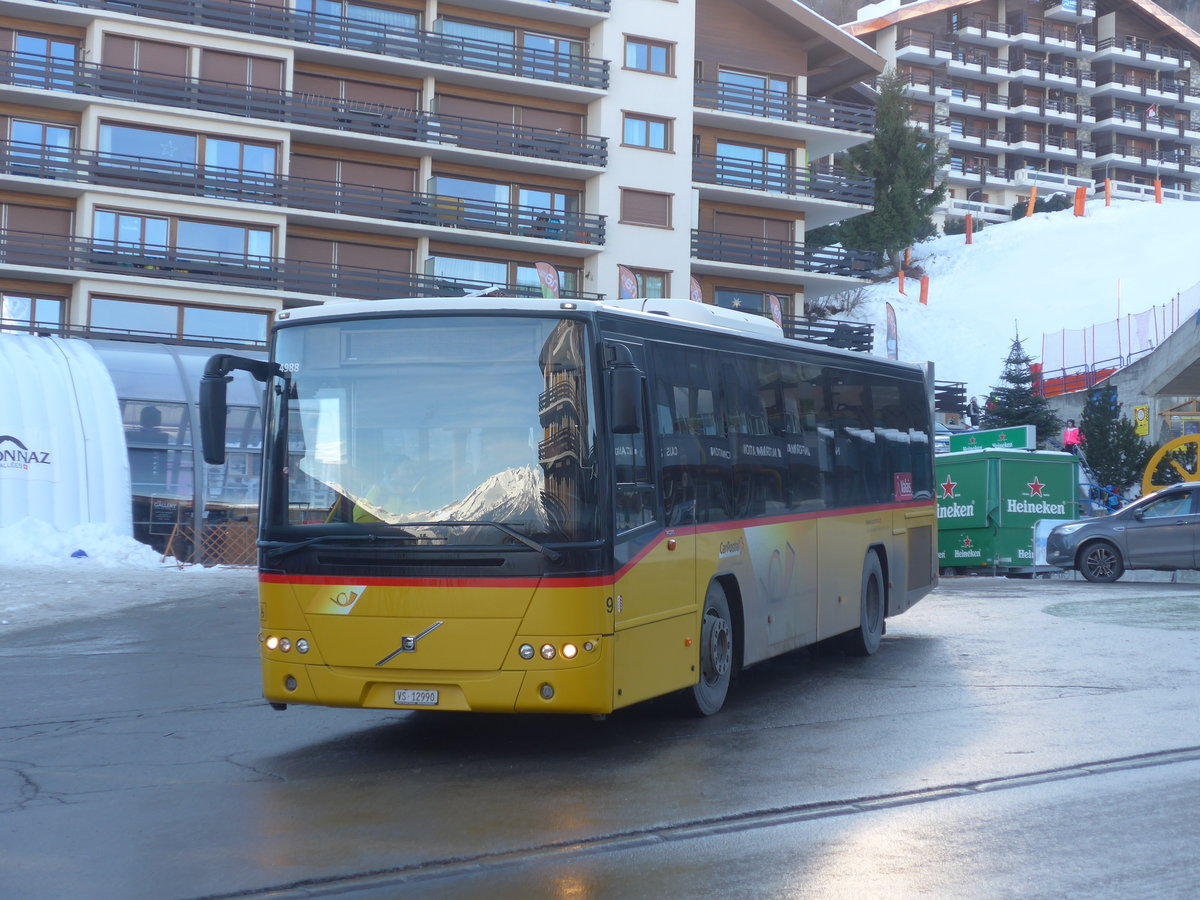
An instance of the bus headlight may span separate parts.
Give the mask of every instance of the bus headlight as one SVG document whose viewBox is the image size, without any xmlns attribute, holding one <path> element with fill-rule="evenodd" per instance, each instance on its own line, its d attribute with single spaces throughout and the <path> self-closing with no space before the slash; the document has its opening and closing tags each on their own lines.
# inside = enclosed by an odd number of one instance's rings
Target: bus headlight
<svg viewBox="0 0 1200 900">
<path fill-rule="evenodd" d="M 273 635 L 266 638 L 265 645 L 268 650 L 275 651 L 279 646 L 279 638 Z"/>
<path fill-rule="evenodd" d="M 556 655 L 556 648 L 551 644 L 547 643 L 542 646 L 540 652 L 543 659 L 548 660 L 554 659 Z"/>
<path fill-rule="evenodd" d="M 519 654 L 523 660 L 531 660 L 535 654 L 535 650 L 533 646 L 529 644 L 522 644 L 519 649 Z"/>
<path fill-rule="evenodd" d="M 569 660 L 575 658 L 578 651 L 577 647 L 572 643 L 567 643 L 562 646 L 561 653 L 563 658 Z"/>
<path fill-rule="evenodd" d="M 306 654 L 310 648 L 309 642 L 305 639 L 297 639 L 295 646 L 299 654 Z"/>
</svg>

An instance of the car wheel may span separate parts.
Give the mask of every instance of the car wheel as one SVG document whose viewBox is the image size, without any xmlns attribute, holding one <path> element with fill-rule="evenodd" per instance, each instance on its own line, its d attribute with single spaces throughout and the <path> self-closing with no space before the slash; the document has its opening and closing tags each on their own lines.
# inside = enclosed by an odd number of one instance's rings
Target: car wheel
<svg viewBox="0 0 1200 900">
<path fill-rule="evenodd" d="M 1124 565 L 1119 551 L 1113 545 L 1103 541 L 1089 543 L 1080 551 L 1077 567 L 1086 579 L 1093 582 L 1114 582 L 1124 573 Z"/>
</svg>

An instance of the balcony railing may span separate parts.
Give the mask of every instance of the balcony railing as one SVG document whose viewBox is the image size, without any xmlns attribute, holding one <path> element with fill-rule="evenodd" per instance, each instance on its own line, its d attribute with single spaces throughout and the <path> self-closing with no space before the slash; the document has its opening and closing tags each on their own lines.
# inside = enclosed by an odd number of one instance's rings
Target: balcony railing
<svg viewBox="0 0 1200 900">
<path fill-rule="evenodd" d="M 849 103 L 838 103 L 780 92 L 726 84 L 713 81 L 698 81 L 695 85 L 695 104 L 699 107 L 855 132 L 872 133 L 875 125 L 875 110 L 869 106 Z"/>
<path fill-rule="evenodd" d="M 828 247 L 808 248 L 794 242 L 693 229 L 692 234 L 691 251 L 694 258 L 752 266 L 759 266 L 851 277 L 865 277 L 873 266 L 875 257 L 871 254 L 860 251 Z"/>
<path fill-rule="evenodd" d="M 1144 60 L 1151 56 L 1158 57 L 1175 61 L 1180 69 L 1190 67 L 1191 53 L 1185 49 L 1152 43 L 1149 39 L 1128 35 L 1120 38 L 1109 37 L 1097 42 L 1097 52 L 1115 48 L 1122 51 L 1137 55 Z"/>
<path fill-rule="evenodd" d="M 272 257 L 226 254 L 180 248 L 122 244 L 118 242 L 0 229 L 0 265 L 21 266 L 200 282 L 255 289 L 363 299 L 378 299 L 408 296 L 461 296 L 468 292 L 497 291 L 509 296 L 541 296 L 540 286 L 513 285 L 445 278 L 392 270 L 335 265 Z M 575 292 L 572 296 L 600 300 L 600 295 Z"/>
<path fill-rule="evenodd" d="M 0 173 L 6 174 L 146 190 L 289 207 L 424 225 L 469 229 L 546 239 L 604 244 L 605 217 L 580 213 L 552 211 L 537 207 L 469 200 L 437 194 L 414 192 L 306 178 L 264 174 L 141 157 L 0 141 Z"/>
<path fill-rule="evenodd" d="M 1029 35 L 1036 38 L 1042 43 L 1053 41 L 1061 43 L 1074 43 L 1079 50 L 1094 50 L 1096 39 L 1078 26 L 1067 25 L 1036 19 L 1023 15 L 1010 18 L 1010 30 L 1015 35 Z"/>
<path fill-rule="evenodd" d="M 958 34 L 967 29 L 977 30 L 984 36 L 1009 37 L 1013 32 L 1008 24 L 990 20 L 985 16 L 964 16 L 959 19 L 955 30 Z"/>
<path fill-rule="evenodd" d="M 345 17 L 295 12 L 288 8 L 235 0 L 45 0 L 59 5 L 122 12 L 175 22 L 367 52 L 398 58 L 594 88 L 608 87 L 609 61 L 481 40 L 462 38 L 422 29 L 406 28 Z M 552 0 L 585 9 L 609 10 L 609 0 Z"/>
<path fill-rule="evenodd" d="M 802 168 L 747 161 L 733 158 L 700 154 L 693 154 L 693 179 L 697 182 L 846 203 L 871 204 L 874 198 L 874 179 L 846 174 L 835 167 L 813 166 Z"/>
<path fill-rule="evenodd" d="M 1008 66 L 1009 72 L 1014 74 L 1024 72 L 1034 73 L 1041 80 L 1056 78 L 1074 81 L 1077 85 L 1081 85 L 1086 81 L 1092 81 L 1093 74 L 1090 70 L 1071 63 L 1048 63 L 1035 59 L 1026 58 L 1009 61 Z"/>
<path fill-rule="evenodd" d="M 874 327 L 869 323 L 802 317 L 783 317 L 783 330 L 786 337 L 869 354 L 873 350 Z"/>
<path fill-rule="evenodd" d="M 607 139 L 457 116 L 433 114 L 406 108 L 182 77 L 144 73 L 137 70 L 75 62 L 49 62 L 44 58 L 4 51 L 0 53 L 0 83 L 29 88 L 150 103 L 357 133 L 594 166 L 606 165 Z"/>
</svg>

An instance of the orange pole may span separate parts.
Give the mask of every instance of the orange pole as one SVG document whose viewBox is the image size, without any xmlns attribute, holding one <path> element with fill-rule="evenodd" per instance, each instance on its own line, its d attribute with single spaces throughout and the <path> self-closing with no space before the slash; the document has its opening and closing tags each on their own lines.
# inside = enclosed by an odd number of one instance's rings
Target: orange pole
<svg viewBox="0 0 1200 900">
<path fill-rule="evenodd" d="M 971 244 L 973 240 L 973 215 L 970 213 L 966 213 L 964 217 L 964 224 L 965 244 Z"/>
<path fill-rule="evenodd" d="M 1106 178 L 1104 182 L 1105 192 L 1105 205 L 1106 207 L 1111 205 L 1111 179 Z"/>
<path fill-rule="evenodd" d="M 898 292 L 902 295 L 906 293 L 905 290 L 905 270 L 902 268 L 899 273 Z"/>
<path fill-rule="evenodd" d="M 911 248 L 906 248 L 904 256 L 904 267 L 907 268 L 911 265 Z"/>
<path fill-rule="evenodd" d="M 924 305 L 928 305 L 928 295 L 930 276 L 922 276 L 920 280 L 921 289 L 920 292 L 920 303 Z"/>
<path fill-rule="evenodd" d="M 1162 203 L 1162 183 L 1160 179 L 1156 178 L 1153 183 L 1154 187 L 1154 191 L 1155 203 L 1160 204 Z"/>
<path fill-rule="evenodd" d="M 1037 191 L 1037 187 L 1035 184 L 1031 189 L 1031 191 L 1027 207 L 1026 216 L 1028 217 L 1034 214 L 1036 206 Z"/>
<path fill-rule="evenodd" d="M 1087 187 L 1080 186 L 1076 188 L 1075 195 L 1074 216 L 1085 216 L 1086 200 Z"/>
</svg>

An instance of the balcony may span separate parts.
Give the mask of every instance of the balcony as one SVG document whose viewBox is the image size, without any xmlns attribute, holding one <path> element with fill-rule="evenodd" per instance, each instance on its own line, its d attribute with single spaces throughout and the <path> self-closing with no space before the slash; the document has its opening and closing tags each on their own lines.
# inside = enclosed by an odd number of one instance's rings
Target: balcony
<svg viewBox="0 0 1200 900">
<path fill-rule="evenodd" d="M 793 242 L 692 229 L 691 254 L 694 259 L 707 260 L 745 266 L 764 267 L 854 278 L 865 278 L 874 264 L 874 255 L 860 251 L 825 247 L 811 249 Z"/>
<path fill-rule="evenodd" d="M 747 198 L 745 192 L 754 192 L 754 205 L 803 211 L 809 228 L 817 227 L 866 210 L 874 201 L 874 179 L 850 175 L 834 167 L 812 165 L 806 168 L 752 162 L 729 157 L 693 154 L 693 182 L 717 188 L 701 188 L 701 197 L 744 202 Z"/>
<path fill-rule="evenodd" d="M 1189 115 L 1181 113 L 1169 113 L 1157 114 L 1152 107 L 1136 110 L 1114 109 L 1097 112 L 1096 130 L 1146 137 L 1153 139 L 1172 138 L 1190 140 L 1200 140 L 1200 124 Z"/>
<path fill-rule="evenodd" d="M 1008 97 L 992 92 L 983 92 L 959 86 L 954 86 L 951 91 L 951 95 L 948 105 L 950 110 L 956 112 L 967 112 L 975 114 L 983 113 L 996 116 L 1009 114 L 1010 102 Z"/>
<path fill-rule="evenodd" d="M 993 153 L 1006 151 L 1009 147 L 1011 139 L 1006 131 L 982 128 L 974 126 L 966 126 L 962 123 L 951 120 L 949 134 L 946 140 L 951 148 L 965 148 L 986 147 Z"/>
<path fill-rule="evenodd" d="M 1093 53 L 1096 48 L 1096 39 L 1077 26 L 1030 18 L 1022 15 L 1010 21 L 1016 44 L 1025 49 L 1048 53 L 1079 57 Z"/>
<path fill-rule="evenodd" d="M 992 188 L 1001 189 L 1011 187 L 1015 178 L 1013 170 L 972 159 L 964 159 L 952 157 L 944 168 L 950 181 L 955 184 L 977 188 L 986 191 Z"/>
<path fill-rule="evenodd" d="M 1111 97 L 1122 100 L 1138 100 L 1151 103 L 1159 102 L 1170 104 L 1187 97 L 1196 105 L 1200 107 L 1200 98 L 1196 99 L 1189 85 L 1170 79 L 1157 80 L 1151 72 L 1133 74 L 1120 74 L 1110 73 L 1098 77 L 1093 97 Z"/>
<path fill-rule="evenodd" d="M 438 115 L 411 109 L 181 77 L 149 74 L 117 67 L 67 62 L 48 64 L 46 60 L 5 51 L 0 53 L 0 84 L 70 94 L 140 102 L 340 131 L 378 138 L 386 138 L 529 158 L 598 167 L 606 164 L 607 147 L 605 138 L 454 116 Z"/>
<path fill-rule="evenodd" d="M 1077 23 L 1094 21 L 1096 17 L 1096 0 L 1043 0 L 1042 6 L 1044 15 L 1048 18 L 1060 21 L 1073 22 Z"/>
<path fill-rule="evenodd" d="M 469 292 L 497 291 L 506 296 L 541 296 L 540 287 L 467 281 L 392 270 L 334 265 L 279 258 L 216 253 L 145 245 L 131 246 L 105 241 L 0 229 L 0 265 L 7 266 L 11 277 L 19 267 L 63 272 L 99 273 L 126 278 L 144 278 L 214 284 L 233 289 L 309 294 L 320 298 L 333 296 L 356 299 L 381 299 L 408 296 L 461 296 Z M 601 299 L 601 295 L 574 293 L 580 298 Z M 26 277 L 38 277 L 36 271 Z"/>
<path fill-rule="evenodd" d="M 694 102 L 697 109 L 696 122 L 794 138 L 798 137 L 794 125 L 804 126 L 803 135 L 810 158 L 822 158 L 868 140 L 875 130 L 875 111 L 871 106 L 826 100 L 711 81 L 697 81 L 695 87 Z M 758 121 L 747 124 L 743 117 L 749 117 Z M 730 114 L 738 116 L 738 121 L 730 122 Z"/>
<path fill-rule="evenodd" d="M 1144 68 L 1174 72 L 1191 67 L 1191 56 L 1189 50 L 1160 44 L 1155 44 L 1148 39 L 1131 35 L 1116 38 L 1108 38 L 1098 41 L 1093 59 L 1097 61 L 1102 60 L 1131 65 L 1138 65 Z"/>
<path fill-rule="evenodd" d="M 957 48 L 947 64 L 947 71 L 950 76 L 960 78 L 967 77 L 975 80 L 990 81 L 1005 81 L 1009 79 L 1009 62 L 988 53 L 971 49 Z"/>
<path fill-rule="evenodd" d="M 1024 84 L 1033 84 L 1056 88 L 1088 89 L 1094 87 L 1095 79 L 1091 70 L 1079 66 L 1072 62 L 1062 63 L 1048 63 L 1027 57 L 1018 61 L 1014 61 L 1009 64 L 1010 80 Z"/>
<path fill-rule="evenodd" d="M 1011 29 L 1006 23 L 988 20 L 985 16 L 961 16 L 958 20 L 958 26 L 953 32 L 959 43 L 993 47 L 1005 46 L 1013 43 L 1014 39 Z"/>
<path fill-rule="evenodd" d="M 1038 98 L 1028 98 L 1021 101 L 1012 101 L 1011 114 L 1026 120 L 1034 120 L 1057 124 L 1092 125 L 1096 120 L 1096 114 L 1094 109 L 1071 100 L 1060 100 L 1050 101 Z"/>
<path fill-rule="evenodd" d="M 927 65 L 944 63 L 950 60 L 954 53 L 955 48 L 952 42 L 941 40 L 935 40 L 932 36 L 925 34 L 909 34 L 899 38 L 896 44 L 896 59 L 898 63 L 905 62 Z"/>
<path fill-rule="evenodd" d="M 1097 143 L 1097 157 L 1095 166 L 1120 167 L 1139 171 L 1152 178 L 1163 173 L 1176 173 L 1189 176 L 1200 175 L 1200 157 L 1192 156 L 1187 150 L 1174 150 L 1160 151 L 1135 144 L 1118 140 Z"/>
<path fill-rule="evenodd" d="M 1026 156 L 1034 155 L 1048 157 L 1060 160 L 1081 161 L 1091 162 L 1096 156 L 1094 145 L 1089 141 L 1080 140 L 1075 137 L 1069 137 L 1058 135 L 1026 134 L 1022 136 L 1014 136 L 1011 142 L 1011 151 Z"/>
<path fill-rule="evenodd" d="M 1200 88 L 1194 87 L 1187 81 L 1180 81 L 1164 78 L 1159 81 L 1158 88 L 1164 95 L 1166 102 L 1191 109 L 1200 109 Z"/>
<path fill-rule="evenodd" d="M 552 212 L 536 207 L 465 200 L 448 196 L 260 173 L 81 150 L 66 150 L 0 141 L 0 174 L 114 187 L 124 190 L 145 190 L 363 217 L 418 226 L 469 230 L 590 245 L 605 243 L 605 217 L 571 212 Z M 419 234 L 423 229 L 407 229 Z"/>
<path fill-rule="evenodd" d="M 44 0 L 55 5 L 127 13 L 162 20 L 374 54 L 397 60 L 407 60 L 596 89 L 608 88 L 609 61 L 478 40 L 455 37 L 428 30 L 404 28 L 339 16 L 305 14 L 246 0 L 193 0 L 184 4 L 176 0 Z M 546 0 L 548 10 L 557 2 L 576 9 L 608 12 L 609 0 Z"/>
<path fill-rule="evenodd" d="M 948 78 L 941 74 L 914 72 L 908 72 L 900 76 L 904 79 L 905 91 L 905 96 L 912 100 L 919 101 L 943 100 L 950 98 L 951 84 Z M 872 79 L 872 86 L 878 88 L 878 79 Z"/>
<path fill-rule="evenodd" d="M 950 198 L 942 205 L 942 209 L 946 215 L 962 218 L 969 213 L 976 222 L 998 223 L 1011 221 L 1012 215 L 1010 207 L 987 203 L 977 200 L 967 200 L 955 198 Z"/>
</svg>

